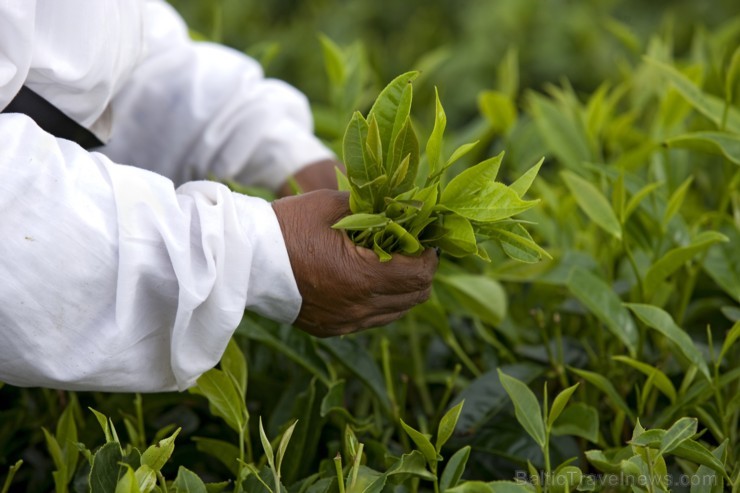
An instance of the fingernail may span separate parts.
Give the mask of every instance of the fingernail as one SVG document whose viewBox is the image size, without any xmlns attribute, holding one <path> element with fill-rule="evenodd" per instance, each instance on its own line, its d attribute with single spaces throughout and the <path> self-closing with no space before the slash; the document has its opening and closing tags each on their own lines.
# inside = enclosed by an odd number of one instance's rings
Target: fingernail
<svg viewBox="0 0 740 493">
<path fill-rule="evenodd" d="M 438 258 L 441 257 L 441 248 L 439 247 L 434 247 L 434 249 Z"/>
</svg>

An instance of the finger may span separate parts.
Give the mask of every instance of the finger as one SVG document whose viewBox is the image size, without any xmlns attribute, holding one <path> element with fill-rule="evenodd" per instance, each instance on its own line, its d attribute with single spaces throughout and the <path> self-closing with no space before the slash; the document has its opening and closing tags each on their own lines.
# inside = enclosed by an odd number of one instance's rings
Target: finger
<svg viewBox="0 0 740 493">
<path fill-rule="evenodd" d="M 360 258 L 367 276 L 365 280 L 373 287 L 373 292 L 392 294 L 397 293 L 411 293 L 424 290 L 431 285 L 438 262 L 436 254 L 433 250 L 426 250 L 420 257 L 411 257 L 395 253 L 389 262 L 380 262 L 376 254 L 370 250 L 358 246 L 355 250 Z"/>
<path fill-rule="evenodd" d="M 432 288 L 430 286 L 422 290 L 410 293 L 392 294 L 378 294 L 374 295 L 368 300 L 368 304 L 362 309 L 368 311 L 368 314 L 384 314 L 408 310 L 413 307 L 428 300 L 431 295 Z"/>
</svg>

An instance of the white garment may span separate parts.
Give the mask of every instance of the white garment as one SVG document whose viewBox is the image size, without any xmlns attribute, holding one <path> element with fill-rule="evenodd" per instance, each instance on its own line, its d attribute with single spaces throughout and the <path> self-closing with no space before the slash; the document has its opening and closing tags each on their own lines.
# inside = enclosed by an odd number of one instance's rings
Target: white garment
<svg viewBox="0 0 740 493">
<path fill-rule="evenodd" d="M 217 363 L 245 308 L 286 323 L 296 318 L 301 302 L 277 220 L 268 202 L 234 193 L 218 183 L 199 181 L 211 175 L 275 189 L 303 165 L 332 156 L 314 136 L 308 103 L 298 91 L 279 81 L 264 79 L 257 62 L 225 47 L 189 41 L 185 24 L 165 2 L 137 0 L 0 0 L 0 109 L 5 108 L 24 83 L 75 120 L 110 141 L 100 152 L 87 152 L 74 143 L 48 135 L 24 114 L 0 114 L 0 380 L 19 386 L 43 386 L 81 390 L 154 391 L 188 388 L 202 373 Z"/>
</svg>

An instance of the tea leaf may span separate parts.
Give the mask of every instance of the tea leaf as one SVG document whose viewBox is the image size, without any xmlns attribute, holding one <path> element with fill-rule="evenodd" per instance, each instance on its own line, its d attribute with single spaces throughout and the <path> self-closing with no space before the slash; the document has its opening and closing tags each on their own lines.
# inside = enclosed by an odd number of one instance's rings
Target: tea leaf
<svg viewBox="0 0 740 493">
<path fill-rule="evenodd" d="M 697 433 L 698 425 L 698 420 L 695 418 L 684 417 L 675 422 L 666 432 L 664 436 L 662 437 L 658 454 L 660 455 L 672 452 L 675 449 L 682 443 Z"/>
<path fill-rule="evenodd" d="M 448 410 L 442 418 L 439 423 L 435 445 L 437 451 L 438 453 L 453 434 L 458 420 L 464 404 L 464 399 Z"/>
<path fill-rule="evenodd" d="M 439 99 L 439 94 L 435 86 L 435 117 L 434 126 L 426 146 L 426 156 L 429 164 L 430 176 L 434 176 L 438 175 L 440 166 L 442 159 L 442 140 L 446 124 L 446 115 Z"/>
<path fill-rule="evenodd" d="M 545 427 L 542 416 L 542 411 L 540 405 L 532 391 L 522 382 L 505 374 L 499 368 L 498 372 L 501 383 L 514 404 L 516 417 L 519 422 L 540 447 L 544 447 L 546 442 Z"/>
<path fill-rule="evenodd" d="M 724 479 L 721 473 L 719 474 L 707 466 L 701 465 L 691 479 L 691 486 L 690 493 L 722 493 L 724 490 Z M 724 463 L 724 457 L 727 446 L 729 440 L 727 439 L 710 453 L 721 463 Z"/>
<path fill-rule="evenodd" d="M 542 165 L 544 161 L 544 156 L 537 163 L 510 185 L 510 188 L 516 192 L 520 197 L 523 197 L 529 189 L 534 180 L 537 176 Z"/>
<path fill-rule="evenodd" d="M 530 110 L 538 130 L 548 148 L 567 169 L 580 169 L 583 162 L 591 161 L 592 155 L 584 128 L 559 107 L 545 97 L 531 93 L 529 98 Z"/>
<path fill-rule="evenodd" d="M 380 174 L 384 168 L 384 148 L 381 141 L 380 132 L 376 118 L 372 114 L 368 119 L 368 130 L 367 139 L 365 143 L 366 151 L 366 159 L 370 159 L 366 163 L 366 169 L 377 169 Z M 375 180 L 369 180 L 369 184 Z"/>
<path fill-rule="evenodd" d="M 649 298 L 660 286 L 663 281 L 690 260 L 697 254 L 705 250 L 716 243 L 729 241 L 727 237 L 717 232 L 711 231 L 706 231 L 699 234 L 689 245 L 675 248 L 669 251 L 649 268 L 645 276 L 643 284 L 646 296 Z"/>
<path fill-rule="evenodd" d="M 502 92 L 491 90 L 479 92 L 478 99 L 478 106 L 479 110 L 491 127 L 494 132 L 505 134 L 515 125 L 517 118 L 517 111 L 514 102 L 510 96 Z"/>
<path fill-rule="evenodd" d="M 627 220 L 638 206 L 639 206 L 643 199 L 662 185 L 662 182 L 651 182 L 644 186 L 629 199 L 625 208 L 624 217 L 625 223 Z"/>
<path fill-rule="evenodd" d="M 558 436 L 569 435 L 582 437 L 594 443 L 599 443 L 599 414 L 595 407 L 579 402 L 576 402 L 566 408 L 552 424 L 552 434 Z"/>
<path fill-rule="evenodd" d="M 412 95 L 413 93 L 411 84 L 407 84 L 402 91 L 393 126 L 390 140 L 389 141 L 390 145 L 387 152 L 388 154 L 386 161 L 388 164 L 388 174 L 392 174 L 390 166 L 399 162 L 398 157 L 394 158 L 391 155 L 396 154 L 397 148 L 396 141 L 401 139 L 399 136 L 406 126 L 410 129 L 406 131 L 413 132 L 410 122 L 410 111 L 412 103 Z M 418 141 L 416 144 L 416 153 L 419 154 Z M 400 152 L 401 160 L 406 154 Z M 416 140 L 415 133 L 413 138 Z"/>
<path fill-rule="evenodd" d="M 424 455 L 419 450 L 415 450 L 408 454 L 405 454 L 399 459 L 384 473 L 363 490 L 363 493 L 381 493 L 386 485 L 390 478 L 407 476 L 416 477 L 427 480 L 434 480 L 435 476 L 430 473 L 426 468 L 427 462 Z"/>
<path fill-rule="evenodd" d="M 601 279 L 582 267 L 573 267 L 567 282 L 567 286 L 577 299 L 587 307 L 628 349 L 631 355 L 635 355 L 638 339 L 638 333 L 637 328 L 630 314 L 624 307 L 621 300 L 610 286 Z"/>
<path fill-rule="evenodd" d="M 140 490 L 138 482 L 136 479 L 134 471 L 130 466 L 127 466 L 123 475 L 117 483 L 115 489 L 115 493 L 140 493 Z"/>
<path fill-rule="evenodd" d="M 67 471 L 64 454 L 57 440 L 46 428 L 42 428 L 42 430 L 46 440 L 47 448 L 51 456 L 58 473 L 63 478 L 63 482 L 66 483 L 66 478 L 74 471 Z"/>
<path fill-rule="evenodd" d="M 740 83 L 740 47 L 737 47 L 732 55 L 725 79 L 725 98 L 727 103 L 731 104 L 734 100 L 736 96 L 734 92 L 737 87 Z"/>
<path fill-rule="evenodd" d="M 652 378 L 655 385 L 660 391 L 670 399 L 671 403 L 674 403 L 676 399 L 676 391 L 674 386 L 670 379 L 660 370 L 650 365 L 622 355 L 614 355 L 611 359 L 624 363 L 641 372 L 650 378 Z"/>
<path fill-rule="evenodd" d="M 246 416 L 246 405 L 240 396 L 238 391 L 233 381 L 222 371 L 214 368 L 208 371 L 199 377 L 197 381 L 197 391 L 201 392 L 208 400 L 214 415 L 221 417 L 233 430 L 239 432 L 243 427 Z"/>
<path fill-rule="evenodd" d="M 728 333 L 723 343 L 718 360 L 716 361 L 721 362 L 724 358 L 724 357 L 730 349 L 740 337 L 740 321 L 736 322 Z"/>
<path fill-rule="evenodd" d="M 258 426 L 260 439 L 263 449 L 265 453 L 265 457 L 270 467 L 274 471 L 276 471 L 275 466 L 275 459 L 273 449 L 269 440 L 266 435 L 262 422 L 261 416 L 260 415 Z"/>
<path fill-rule="evenodd" d="M 246 395 L 247 379 L 247 364 L 244 354 L 234 338 L 231 338 L 221 359 L 221 367 L 228 375 L 232 376 L 237 385 L 237 388 L 242 398 Z"/>
<path fill-rule="evenodd" d="M 557 395 L 552 404 L 548 417 L 547 427 L 551 428 L 563 411 L 571 397 L 578 387 L 579 383 L 576 384 L 563 390 Z"/>
<path fill-rule="evenodd" d="M 64 457 L 64 469 L 70 479 L 73 475 L 77 467 L 79 452 L 77 448 L 78 436 L 74 415 L 77 404 L 77 400 L 72 400 L 65 408 L 59 419 L 55 435 Z"/>
<path fill-rule="evenodd" d="M 662 227 L 664 230 L 670 221 L 680 208 L 684 200 L 686 194 L 693 180 L 693 176 L 689 176 L 673 193 L 669 199 L 668 203 L 661 222 Z"/>
<path fill-rule="evenodd" d="M 177 430 L 169 437 L 160 441 L 146 449 L 141 456 L 141 463 L 150 467 L 156 471 L 160 471 L 165 464 L 169 459 L 173 452 L 175 447 L 174 442 L 181 429 L 182 428 L 177 428 Z"/>
<path fill-rule="evenodd" d="M 472 448 L 468 445 L 461 448 L 450 457 L 440 478 L 439 485 L 440 491 L 444 492 L 451 488 L 455 487 L 459 482 L 464 472 Z"/>
<path fill-rule="evenodd" d="M 665 141 L 665 145 L 669 147 L 686 149 L 701 152 L 721 155 L 730 161 L 736 164 L 740 164 L 740 136 L 733 134 L 724 132 L 704 131 L 699 131 L 685 134 L 670 138 Z"/>
<path fill-rule="evenodd" d="M 597 373 L 586 370 L 574 368 L 569 368 L 569 370 L 593 385 L 607 395 L 614 405 L 632 419 L 634 415 L 632 411 L 615 388 L 611 381 L 605 377 Z"/>
<path fill-rule="evenodd" d="M 705 377 L 708 381 L 712 380 L 705 360 L 687 333 L 677 326 L 670 315 L 662 309 L 651 305 L 627 303 L 624 305 L 631 310 L 640 320 L 648 326 L 656 330 L 662 334 L 673 343 L 675 348 L 689 361 L 697 366 L 699 370 Z"/>
<path fill-rule="evenodd" d="M 506 293 L 502 286 L 496 281 L 486 276 L 470 274 L 438 275 L 437 280 L 450 290 L 452 295 L 471 316 L 476 316 L 485 322 L 495 325 L 500 324 L 506 315 L 507 307 Z"/>
<path fill-rule="evenodd" d="M 407 86 L 418 77 L 419 73 L 415 71 L 411 71 L 400 75 L 394 79 L 381 91 L 368 114 L 368 120 L 373 116 L 377 121 L 379 130 L 382 149 L 390 149 L 396 117 L 399 111 L 404 112 L 409 110 L 404 106 L 407 104 L 406 98 L 408 98 L 408 106 L 410 103 L 410 97 L 407 92 Z"/>
<path fill-rule="evenodd" d="M 489 227 L 481 228 L 481 232 L 500 242 L 505 253 L 511 258 L 518 261 L 526 263 L 535 263 L 540 261 L 544 257 L 549 259 L 553 258 L 546 251 L 536 244 L 527 231 L 521 224 L 514 223 L 512 224 L 496 224 Z"/>
<path fill-rule="evenodd" d="M 617 239 L 621 239 L 621 226 L 619 221 L 611 207 L 608 200 L 604 196 L 597 188 L 588 181 L 569 171 L 563 171 L 560 174 L 568 188 L 573 195 L 577 203 L 583 212 L 600 227 Z"/>
<path fill-rule="evenodd" d="M 391 221 L 383 214 L 378 214 L 359 213 L 346 216 L 333 225 L 331 227 L 335 229 L 356 230 L 360 231 L 365 229 L 380 228 L 384 227 Z"/>
<path fill-rule="evenodd" d="M 319 40 L 321 44 L 327 75 L 332 86 L 336 87 L 340 87 L 344 84 L 346 77 L 344 58 L 341 50 L 330 38 L 323 34 L 319 34 Z"/>
<path fill-rule="evenodd" d="M 455 149 L 450 157 L 446 162 L 444 168 L 447 168 L 453 164 L 462 157 L 471 151 L 478 143 L 478 141 L 473 142 L 460 145 L 459 147 Z"/>
<path fill-rule="evenodd" d="M 283 434 L 279 443 L 278 448 L 276 454 L 276 467 L 277 471 L 280 471 L 282 464 L 283 459 L 285 454 L 292 435 L 297 424 L 299 420 L 295 420 L 286 430 Z"/>
<path fill-rule="evenodd" d="M 659 73 L 669 80 L 683 96 L 687 100 L 691 103 L 693 107 L 714 122 L 718 127 L 722 126 L 724 117 L 725 103 L 721 99 L 709 94 L 705 92 L 687 77 L 672 66 L 649 57 L 645 57 L 645 61 L 650 65 L 657 69 Z M 728 117 L 725 128 L 735 133 L 740 133 L 740 113 L 733 108 L 729 108 Z"/>
<path fill-rule="evenodd" d="M 180 466 L 175 480 L 173 484 L 176 493 L 208 493 L 205 485 L 198 475 L 183 466 Z"/>
<path fill-rule="evenodd" d="M 114 442 L 108 442 L 99 449 L 93 457 L 92 465 L 89 477 L 90 493 L 109 493 L 115 490 L 119 478 L 123 473 L 123 469 L 119 464 L 123 458 L 119 444 Z"/>
<path fill-rule="evenodd" d="M 110 425 L 107 416 L 101 413 L 90 407 L 87 408 L 93 413 L 102 429 L 107 443 L 114 441 L 113 436 L 110 429 Z"/>
<path fill-rule="evenodd" d="M 411 125 L 411 121 L 408 117 L 404 124 L 394 138 L 387 165 L 387 174 L 392 177 L 391 184 L 391 195 L 395 196 L 412 188 L 415 182 L 419 161 L 419 144 L 415 133 Z M 402 162 L 408 160 L 406 170 L 403 174 L 396 178 L 398 168 Z"/>
<path fill-rule="evenodd" d="M 427 436 L 408 425 L 401 418 L 400 422 L 404 430 L 409 436 L 423 455 L 427 462 L 431 464 L 441 460 L 441 458 Z"/>
<path fill-rule="evenodd" d="M 442 216 L 438 224 L 434 227 L 441 230 L 439 237 L 430 244 L 439 247 L 447 253 L 456 257 L 461 257 L 477 253 L 477 242 L 474 230 L 469 220 L 455 213 Z"/>
<path fill-rule="evenodd" d="M 439 206 L 457 213 L 471 220 L 481 222 L 492 222 L 505 219 L 531 208 L 537 204 L 538 200 L 524 201 L 512 190 L 501 183 L 485 180 L 483 170 L 476 170 L 477 166 L 465 171 L 453 179 L 443 191 Z"/>
<path fill-rule="evenodd" d="M 192 439 L 196 444 L 197 450 L 212 456 L 227 467 L 235 477 L 238 473 L 238 461 L 240 454 L 238 447 L 229 442 L 217 439 L 202 437 L 193 437 Z"/>
</svg>

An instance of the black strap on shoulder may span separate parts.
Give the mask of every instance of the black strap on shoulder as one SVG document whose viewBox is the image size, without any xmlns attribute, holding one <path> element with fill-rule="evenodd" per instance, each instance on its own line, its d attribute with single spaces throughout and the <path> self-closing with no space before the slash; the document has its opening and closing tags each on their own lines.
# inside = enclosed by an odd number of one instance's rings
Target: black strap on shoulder
<svg viewBox="0 0 740 493">
<path fill-rule="evenodd" d="M 73 120 L 48 101 L 24 85 L 20 91 L 5 109 L 0 113 L 21 113 L 30 117 L 45 131 L 57 137 L 73 141 L 86 149 L 102 146 L 103 144 L 94 134 Z"/>
</svg>

